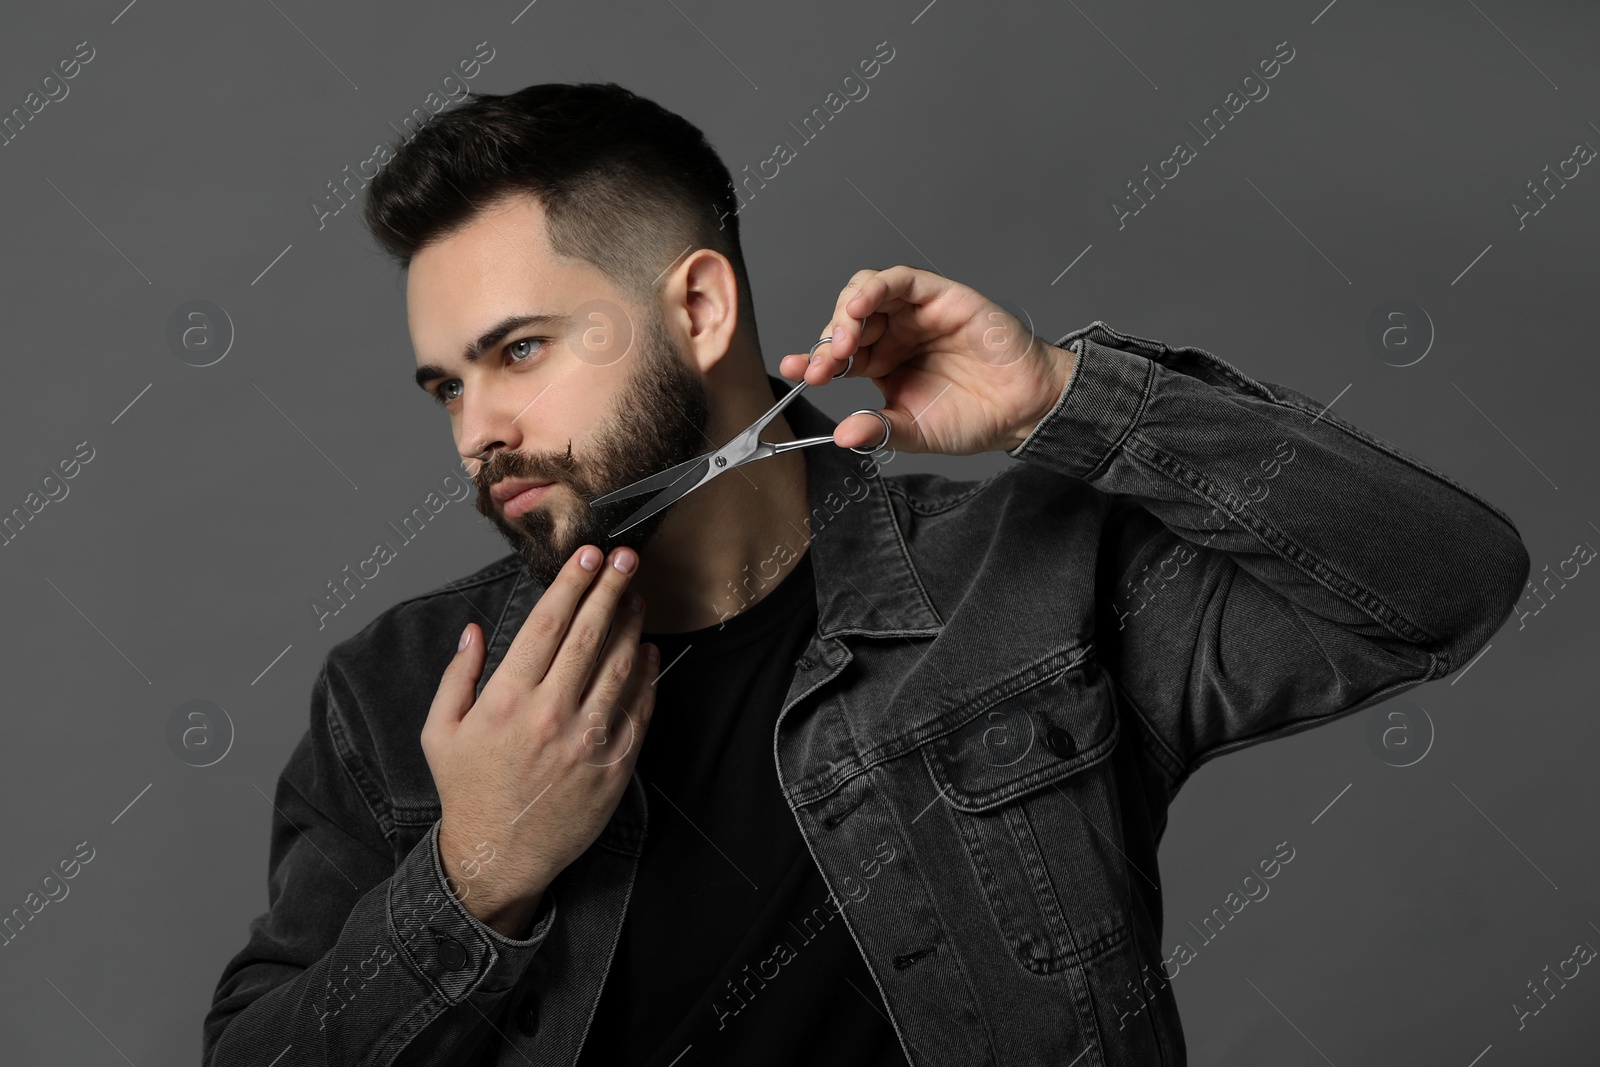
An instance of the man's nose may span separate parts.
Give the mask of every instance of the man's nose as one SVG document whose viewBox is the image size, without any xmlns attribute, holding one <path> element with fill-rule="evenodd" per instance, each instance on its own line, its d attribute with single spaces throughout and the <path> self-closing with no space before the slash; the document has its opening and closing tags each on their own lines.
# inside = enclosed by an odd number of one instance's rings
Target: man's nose
<svg viewBox="0 0 1600 1067">
<path fill-rule="evenodd" d="M 518 423 L 529 407 L 524 403 L 513 403 L 510 396 L 481 392 L 477 398 L 464 397 L 462 420 L 458 449 L 465 458 L 487 461 L 495 450 L 517 451 L 523 443 L 523 436 Z"/>
</svg>

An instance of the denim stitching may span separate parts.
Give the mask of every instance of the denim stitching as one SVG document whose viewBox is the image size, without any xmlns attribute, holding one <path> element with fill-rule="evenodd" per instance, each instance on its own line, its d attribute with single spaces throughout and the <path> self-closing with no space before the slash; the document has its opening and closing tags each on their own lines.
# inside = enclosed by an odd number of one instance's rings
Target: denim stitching
<svg viewBox="0 0 1600 1067">
<path fill-rule="evenodd" d="M 1002 477 L 1013 473 L 1017 468 L 1009 467 L 975 483 L 957 482 L 953 484 L 968 486 L 965 490 L 952 495 L 928 500 L 920 500 L 912 495 L 904 486 L 890 482 L 885 482 L 886 487 L 905 501 L 909 510 L 918 515 L 925 517 L 937 515 L 967 502 Z M 895 478 L 905 478 L 903 474 Z"/>
<path fill-rule="evenodd" d="M 386 841 L 392 844 L 396 833 L 392 810 L 381 789 L 370 781 L 348 737 L 339 704 L 327 679 L 327 668 L 325 665 L 319 682 L 325 689 L 325 699 L 328 710 L 325 721 L 333 748 L 341 766 L 354 785 Z"/>
<path fill-rule="evenodd" d="M 1141 423 L 1154 390 L 1155 370 L 1154 360 L 1150 360 L 1145 368 L 1146 372 L 1138 404 L 1121 435 L 1083 476 L 1084 480 L 1091 481 L 1103 471 L 1118 452 L 1124 450 L 1127 443 L 1134 435 L 1135 430 Z"/>
<path fill-rule="evenodd" d="M 881 495 L 882 508 L 902 554 L 908 563 L 907 569 L 921 594 L 923 601 L 939 627 L 944 627 L 945 621 L 933 603 L 914 564 L 899 523 L 896 518 L 887 492 Z"/>
<path fill-rule="evenodd" d="M 504 578 L 518 569 L 517 559 L 513 556 L 491 564 L 458 581 L 453 580 L 433 589 L 416 595 L 396 603 L 390 610 L 395 610 L 410 604 L 434 598 L 450 593 L 492 584 Z"/>
<path fill-rule="evenodd" d="M 1329 591 L 1362 610 L 1402 640 L 1414 644 L 1424 640 L 1439 644 L 1439 638 L 1415 624 L 1372 592 L 1357 584 L 1309 553 L 1280 531 L 1255 518 L 1250 511 L 1233 512 L 1225 502 L 1226 494 L 1200 472 L 1181 465 L 1176 459 L 1142 437 L 1129 441 L 1139 447 L 1125 449 L 1125 454 L 1140 461 L 1150 472 L 1159 474 L 1175 485 L 1195 494 L 1205 503 L 1220 507 L 1249 531 L 1264 545 L 1286 561 L 1294 564 Z"/>
</svg>

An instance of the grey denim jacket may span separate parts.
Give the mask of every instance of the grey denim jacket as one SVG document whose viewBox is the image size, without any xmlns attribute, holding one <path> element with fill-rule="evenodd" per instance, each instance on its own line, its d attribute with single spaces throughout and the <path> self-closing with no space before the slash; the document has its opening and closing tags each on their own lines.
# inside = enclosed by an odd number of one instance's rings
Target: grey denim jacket
<svg viewBox="0 0 1600 1067">
<path fill-rule="evenodd" d="M 1507 619 L 1529 576 L 1529 556 L 1512 521 L 1492 504 L 1290 388 L 1254 380 L 1210 353 L 1125 335 L 1097 321 L 1060 339 L 1079 359 L 1059 402 L 1010 456 L 1021 461 L 980 482 L 884 471 L 894 455 L 821 448 L 806 452 L 818 624 L 774 728 L 774 769 L 803 836 L 880 991 L 909 1062 L 918 1065 L 1183 1065 L 1187 1059 L 1163 943 L 1157 848 L 1174 794 L 1199 765 L 1229 751 L 1329 722 L 1459 669 Z M 250 923 L 248 943 L 225 967 L 203 1030 L 206 1065 L 574 1064 L 603 987 L 648 825 L 646 794 L 636 774 L 600 838 L 552 883 L 527 940 L 510 940 L 475 920 L 446 889 L 436 843 L 441 808 L 418 738 L 439 679 L 467 622 L 491 620 L 486 681 L 541 593 L 510 555 L 464 579 L 394 606 L 330 651 L 312 690 L 310 726 L 277 782 L 269 861 L 269 910 Z M 800 397 L 785 412 L 797 435 L 828 434 L 835 422 Z M 718 1061 L 711 1047 L 694 1049 L 679 1065 Z"/>
</svg>

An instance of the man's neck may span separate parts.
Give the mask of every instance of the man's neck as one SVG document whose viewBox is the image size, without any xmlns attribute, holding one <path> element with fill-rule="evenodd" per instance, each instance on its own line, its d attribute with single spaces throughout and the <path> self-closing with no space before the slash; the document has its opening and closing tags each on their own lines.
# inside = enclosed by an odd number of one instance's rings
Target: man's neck
<svg viewBox="0 0 1600 1067">
<path fill-rule="evenodd" d="M 646 632 L 678 633 L 722 624 L 761 599 L 787 576 L 809 547 L 807 474 L 804 450 L 796 449 L 725 471 L 672 506 L 669 515 L 643 552 L 639 573 L 632 585 L 646 600 Z M 722 444 L 752 423 L 773 404 L 770 386 L 762 370 L 760 392 L 746 388 L 711 422 L 706 450 Z M 797 436 L 781 413 L 762 433 L 762 439 L 773 442 L 792 440 Z"/>
</svg>

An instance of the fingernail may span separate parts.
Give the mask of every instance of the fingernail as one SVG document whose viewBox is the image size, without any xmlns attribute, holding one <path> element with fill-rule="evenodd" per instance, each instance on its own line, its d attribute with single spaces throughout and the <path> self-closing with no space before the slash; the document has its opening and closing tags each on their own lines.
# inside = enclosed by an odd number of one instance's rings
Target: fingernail
<svg viewBox="0 0 1600 1067">
<path fill-rule="evenodd" d="M 596 570 L 603 556 L 597 548 L 591 546 L 587 546 L 580 551 L 579 558 L 579 564 L 584 569 L 591 572 Z"/>
<path fill-rule="evenodd" d="M 464 650 L 469 646 L 471 639 L 471 630 L 470 625 L 463 630 L 458 645 L 458 652 Z"/>
<path fill-rule="evenodd" d="M 642 648 L 642 652 L 644 656 L 648 661 L 653 663 L 659 661 L 659 649 L 653 644 L 646 643 Z"/>
<path fill-rule="evenodd" d="M 630 593 L 628 600 L 628 607 L 630 611 L 637 612 L 641 610 L 643 606 L 643 598 L 637 593 Z"/>
<path fill-rule="evenodd" d="M 832 343 L 837 344 L 841 342 L 844 336 L 844 332 L 842 327 L 836 327 L 831 336 Z"/>
<path fill-rule="evenodd" d="M 636 562 L 636 557 L 632 551 L 624 549 L 618 552 L 614 558 L 613 564 L 618 571 L 625 574 L 633 573 Z"/>
</svg>

